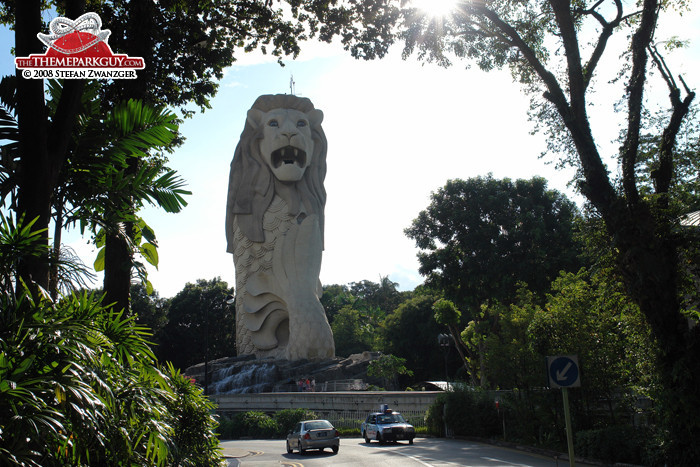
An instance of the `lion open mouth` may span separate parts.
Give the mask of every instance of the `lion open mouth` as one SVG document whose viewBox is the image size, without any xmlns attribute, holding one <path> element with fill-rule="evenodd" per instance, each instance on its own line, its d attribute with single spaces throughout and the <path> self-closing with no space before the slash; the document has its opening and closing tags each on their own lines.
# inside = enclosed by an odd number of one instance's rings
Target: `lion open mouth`
<svg viewBox="0 0 700 467">
<path fill-rule="evenodd" d="M 292 164 L 296 163 L 299 167 L 305 167 L 306 163 L 306 154 L 304 150 L 291 146 L 287 146 L 276 150 L 271 153 L 271 159 L 273 167 L 277 168 L 284 164 Z"/>
</svg>

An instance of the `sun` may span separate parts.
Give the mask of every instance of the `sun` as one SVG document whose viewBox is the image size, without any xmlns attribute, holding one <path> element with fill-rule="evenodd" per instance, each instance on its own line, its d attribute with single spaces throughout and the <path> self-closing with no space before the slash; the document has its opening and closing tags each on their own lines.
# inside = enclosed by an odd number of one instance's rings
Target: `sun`
<svg viewBox="0 0 700 467">
<path fill-rule="evenodd" d="M 444 17 L 449 15 L 454 12 L 457 4 L 459 0 L 411 0 L 411 5 L 429 15 L 436 17 Z"/>
</svg>

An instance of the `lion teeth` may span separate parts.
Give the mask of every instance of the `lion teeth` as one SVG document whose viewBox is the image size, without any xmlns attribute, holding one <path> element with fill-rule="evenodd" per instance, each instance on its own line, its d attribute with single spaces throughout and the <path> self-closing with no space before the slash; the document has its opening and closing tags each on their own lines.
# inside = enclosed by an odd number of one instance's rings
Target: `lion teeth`
<svg viewBox="0 0 700 467">
<path fill-rule="evenodd" d="M 295 148 L 294 151 L 294 156 L 297 157 L 298 155 L 298 151 L 299 153 L 298 149 Z"/>
</svg>

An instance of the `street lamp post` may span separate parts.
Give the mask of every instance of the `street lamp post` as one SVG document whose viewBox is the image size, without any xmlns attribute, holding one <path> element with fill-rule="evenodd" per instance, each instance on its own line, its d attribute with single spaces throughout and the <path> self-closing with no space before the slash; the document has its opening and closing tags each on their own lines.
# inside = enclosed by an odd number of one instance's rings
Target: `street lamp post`
<svg viewBox="0 0 700 467">
<path fill-rule="evenodd" d="M 205 313 L 205 352 L 204 387 L 204 395 L 207 396 L 209 395 L 208 387 L 209 383 L 209 373 L 208 369 L 209 357 L 209 320 L 210 322 L 209 310 L 203 310 Z M 199 299 L 200 303 L 200 306 L 202 306 L 202 298 L 201 294 Z"/>
<path fill-rule="evenodd" d="M 450 345 L 452 340 L 451 336 L 447 334 L 442 333 L 438 335 L 438 343 L 441 348 L 443 352 L 445 364 L 445 377 L 446 382 L 449 381 L 448 370 L 448 357 Z"/>
</svg>

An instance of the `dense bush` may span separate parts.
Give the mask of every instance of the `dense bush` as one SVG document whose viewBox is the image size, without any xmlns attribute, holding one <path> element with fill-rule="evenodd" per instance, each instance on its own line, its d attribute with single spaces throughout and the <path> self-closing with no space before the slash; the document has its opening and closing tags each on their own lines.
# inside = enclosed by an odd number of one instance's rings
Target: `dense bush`
<svg viewBox="0 0 700 467">
<path fill-rule="evenodd" d="M 220 421 L 219 432 L 220 439 L 255 438 L 259 439 L 280 438 L 285 438 L 298 422 L 303 420 L 316 419 L 317 417 L 315 413 L 306 409 L 300 408 L 298 409 L 286 409 L 276 412 L 272 417 L 262 412 L 253 411 L 237 414 L 231 418 L 225 418 Z"/>
<path fill-rule="evenodd" d="M 642 463 L 645 448 L 648 444 L 648 431 L 643 429 L 630 426 L 614 426 L 605 428 L 578 432 L 575 436 L 575 451 L 578 456 L 594 459 L 603 460 L 607 462 L 638 464 Z"/>
<path fill-rule="evenodd" d="M 430 430 L 436 433 L 442 433 L 444 424 L 452 431 L 454 435 L 488 437 L 502 435 L 502 430 L 498 412 L 493 399 L 487 392 L 470 388 L 459 388 L 440 395 L 428 412 L 426 421 Z"/>
<path fill-rule="evenodd" d="M 231 419 L 222 420 L 220 427 L 219 434 L 222 439 L 234 439 L 246 437 L 261 439 L 268 439 L 278 437 L 280 428 L 277 422 L 270 416 L 262 412 L 254 411 L 242 413 L 237 414 Z"/>
<path fill-rule="evenodd" d="M 310 420 L 318 418 L 313 411 L 301 408 L 296 409 L 286 409 L 276 412 L 273 417 L 278 425 L 278 435 L 281 437 L 286 437 L 287 433 L 291 432 L 297 423 L 304 420 Z"/>
<path fill-rule="evenodd" d="M 425 418 L 426 426 L 429 431 L 437 436 L 445 436 L 444 423 L 444 409 L 447 396 L 447 393 L 440 393 L 437 397 L 434 403 L 427 410 Z"/>
<path fill-rule="evenodd" d="M 173 447 L 171 451 L 171 464 L 179 466 L 210 466 L 220 455 L 219 441 L 215 433 L 218 424 L 211 414 L 215 406 L 203 393 L 202 389 L 189 378 L 184 376 L 170 364 L 168 366 L 174 397 L 167 400 L 166 405 L 168 412 L 172 418 L 172 433 L 170 437 Z"/>
<path fill-rule="evenodd" d="M 507 440 L 511 440 L 558 449 L 565 448 L 565 439 L 560 436 L 565 430 L 559 423 L 556 410 L 552 410 L 556 403 L 550 391 L 538 393 L 521 393 L 517 391 L 495 393 L 472 388 L 464 387 L 440 394 L 436 400 L 429 408 L 426 414 L 426 424 L 428 432 L 440 436 L 444 436 L 446 427 L 450 435 L 502 438 L 505 423 Z M 500 407 L 496 407 L 495 400 L 498 398 Z"/>
<path fill-rule="evenodd" d="M 16 301 L 9 295 L 0 295 L 0 465 L 119 465 L 126 464 L 149 465 L 214 465 L 220 461 L 218 441 L 214 436 L 215 421 L 210 413 L 212 406 L 192 383 L 173 370 L 159 368 L 146 341 L 146 330 L 137 326 L 133 319 L 104 309 L 98 296 L 84 294 L 65 297 L 55 305 L 48 299 L 30 300 L 26 295 Z"/>
<path fill-rule="evenodd" d="M 0 465 L 46 466 L 119 465 L 156 465 L 209 466 L 222 464 L 218 442 L 213 433 L 216 423 L 210 412 L 212 406 L 197 388 L 175 371 L 159 367 L 147 342 L 148 330 L 136 324 L 134 318 L 103 307 L 99 295 L 86 293 L 68 295 L 54 302 L 34 286 L 33 291 L 16 277 L 16 267 L 20 257 L 36 254 L 40 237 L 28 227 L 16 226 L 3 218 L 0 224 Z"/>
</svg>

